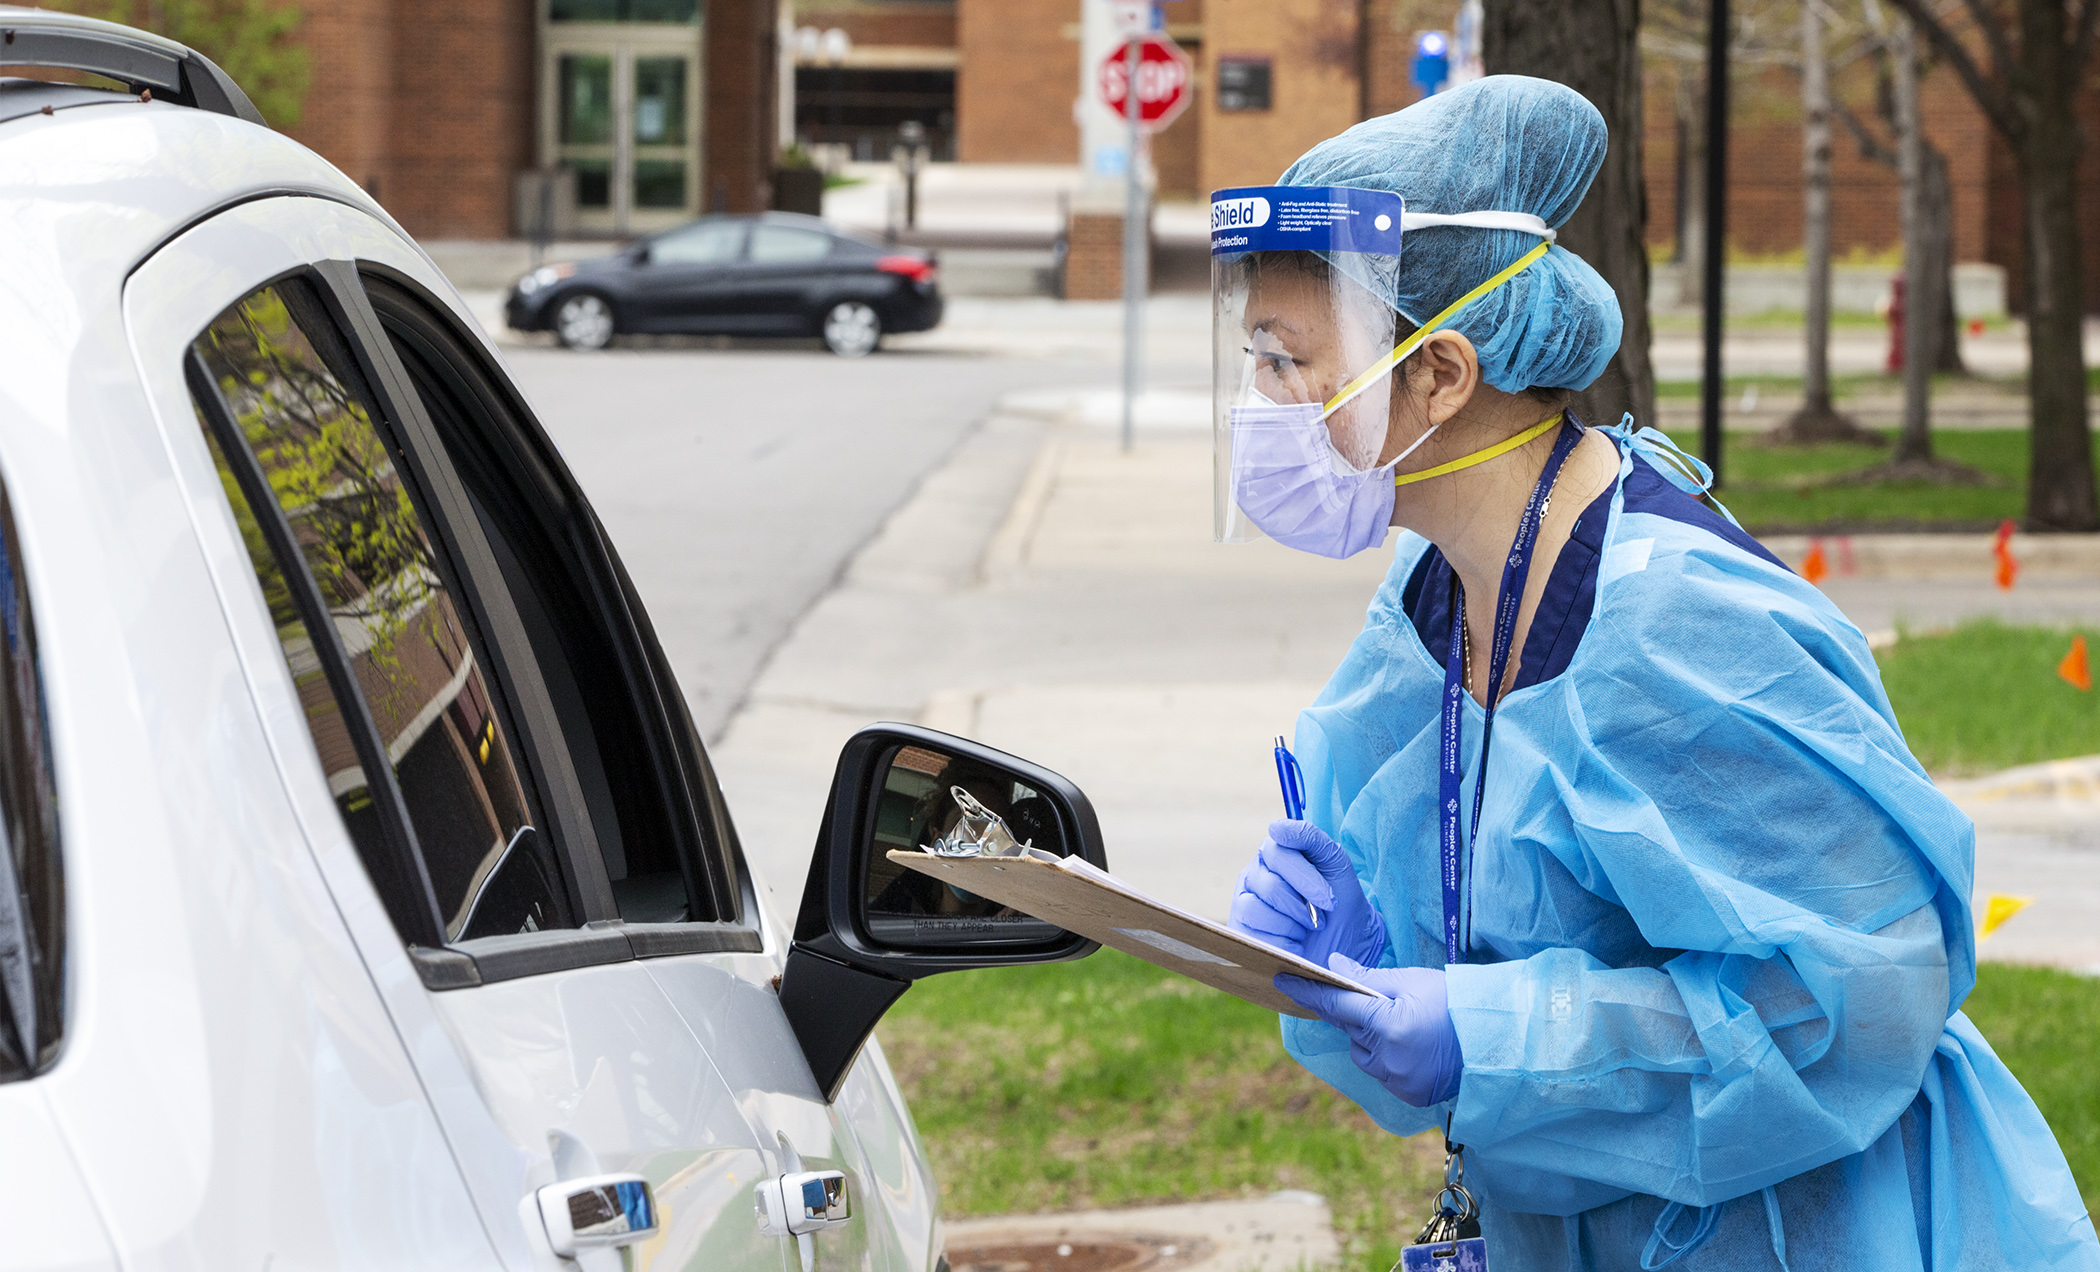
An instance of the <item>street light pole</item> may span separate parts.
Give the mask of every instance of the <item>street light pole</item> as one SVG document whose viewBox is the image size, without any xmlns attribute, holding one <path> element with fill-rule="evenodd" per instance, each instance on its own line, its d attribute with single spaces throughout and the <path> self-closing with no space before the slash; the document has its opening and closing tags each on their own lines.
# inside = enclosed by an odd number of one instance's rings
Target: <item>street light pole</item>
<svg viewBox="0 0 2100 1272">
<path fill-rule="evenodd" d="M 1708 56 L 1705 239 L 1703 258 L 1703 362 L 1701 396 L 1701 456 L 1712 471 L 1716 490 L 1722 483 L 1722 422 L 1724 305 L 1730 26 L 1728 0 L 1711 0 Z"/>
<path fill-rule="evenodd" d="M 1122 449 L 1128 453 L 1134 443 L 1134 404 L 1140 388 L 1141 367 L 1142 313 L 1146 244 L 1142 217 L 1143 197 L 1139 169 L 1141 110 L 1138 79 L 1141 62 L 1140 37 L 1132 32 L 1125 51 L 1125 116 L 1127 123 L 1126 194 L 1122 269 L 1125 311 L 1124 384 L 1121 436 Z"/>
</svg>

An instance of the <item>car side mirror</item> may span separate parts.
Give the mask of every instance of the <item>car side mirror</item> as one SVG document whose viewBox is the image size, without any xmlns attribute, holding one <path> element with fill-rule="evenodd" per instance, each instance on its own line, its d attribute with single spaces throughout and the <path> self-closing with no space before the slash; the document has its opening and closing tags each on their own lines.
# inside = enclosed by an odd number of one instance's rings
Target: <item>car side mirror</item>
<svg viewBox="0 0 2100 1272">
<path fill-rule="evenodd" d="M 883 722 L 859 731 L 841 753 L 780 988 L 782 1005 L 819 1086 L 830 1100 L 881 1016 L 917 978 L 945 971 L 1054 962 L 1084 957 L 1099 947 L 1092 941 L 894 864 L 886 851 L 1013 842 L 1107 866 L 1095 812 L 1078 788 L 1057 774 L 984 745 L 915 726 Z"/>
</svg>

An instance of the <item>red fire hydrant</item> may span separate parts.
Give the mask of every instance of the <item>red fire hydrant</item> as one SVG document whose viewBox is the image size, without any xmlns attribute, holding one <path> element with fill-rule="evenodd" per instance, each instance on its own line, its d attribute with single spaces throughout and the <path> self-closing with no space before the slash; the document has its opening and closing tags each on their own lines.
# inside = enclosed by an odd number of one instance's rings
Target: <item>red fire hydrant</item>
<svg viewBox="0 0 2100 1272">
<path fill-rule="evenodd" d="M 1890 341 L 1886 362 L 1886 372 L 1891 375 L 1898 375 L 1903 371 L 1905 364 L 1904 350 L 1905 344 L 1905 278 L 1901 273 L 1892 278 L 1892 287 L 1887 316 L 1890 336 Z"/>
</svg>

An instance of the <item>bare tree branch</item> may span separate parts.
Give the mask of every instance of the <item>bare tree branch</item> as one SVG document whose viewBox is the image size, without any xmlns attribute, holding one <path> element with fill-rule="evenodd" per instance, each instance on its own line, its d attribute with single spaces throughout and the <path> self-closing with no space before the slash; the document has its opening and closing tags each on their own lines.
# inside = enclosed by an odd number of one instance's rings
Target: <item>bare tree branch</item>
<svg viewBox="0 0 2100 1272">
<path fill-rule="evenodd" d="M 1942 60 L 1952 67 L 1964 82 L 1978 106 L 2007 139 L 2017 139 L 2025 133 L 2025 123 L 2013 107 L 2009 95 L 2000 87 L 1992 84 L 1966 48 L 1957 40 L 1925 0 L 1891 0 L 1915 25 Z M 1994 28 L 2002 44 L 2003 32 Z"/>
<path fill-rule="evenodd" d="M 2013 54 L 2008 33 L 2000 23 L 1988 0 L 1964 0 L 1964 4 L 1973 22 L 1983 35 L 1990 50 L 1993 69 L 2000 83 L 2009 83 L 2018 64 Z"/>
<path fill-rule="evenodd" d="M 1897 166 L 1899 157 L 1896 151 L 1883 144 L 1869 132 L 1865 124 L 1848 104 L 1839 99 L 1833 99 L 1832 110 L 1854 138 L 1863 157 L 1871 161 L 1892 167 Z"/>
</svg>

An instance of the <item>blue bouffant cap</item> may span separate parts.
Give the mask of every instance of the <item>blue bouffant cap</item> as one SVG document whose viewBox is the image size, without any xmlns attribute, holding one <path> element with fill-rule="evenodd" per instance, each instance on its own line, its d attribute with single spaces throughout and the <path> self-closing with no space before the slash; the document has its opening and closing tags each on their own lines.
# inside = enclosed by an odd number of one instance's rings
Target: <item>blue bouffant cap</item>
<svg viewBox="0 0 2100 1272">
<path fill-rule="evenodd" d="M 1480 211 L 1531 212 L 1556 229 L 1574 213 L 1600 169 L 1609 142 L 1605 120 L 1585 98 L 1566 86 L 1529 76 L 1499 75 L 1475 80 L 1388 115 L 1366 121 L 1312 148 L 1286 170 L 1278 184 L 1376 189 L 1400 193 L 1408 211 L 1444 214 Z M 1615 292 L 1586 261 L 1557 245 L 1543 258 L 1467 308 L 1446 325 L 1474 343 L 1485 381 L 1507 393 L 1535 387 L 1586 388 L 1603 372 L 1620 344 L 1623 319 Z M 1438 226 L 1407 230 L 1404 236 L 1392 305 L 1417 327 L 1538 244 L 1538 237 L 1518 231 Z"/>
</svg>

